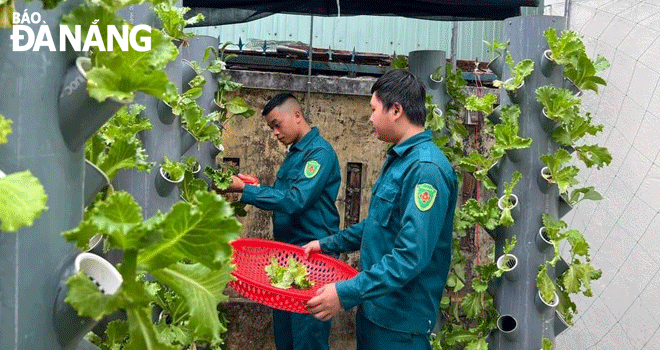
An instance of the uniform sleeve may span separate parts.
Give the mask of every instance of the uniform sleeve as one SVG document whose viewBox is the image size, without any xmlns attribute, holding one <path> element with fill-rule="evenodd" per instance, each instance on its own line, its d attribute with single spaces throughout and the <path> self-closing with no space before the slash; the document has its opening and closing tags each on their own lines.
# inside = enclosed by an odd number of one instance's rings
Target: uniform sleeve
<svg viewBox="0 0 660 350">
<path fill-rule="evenodd" d="M 365 221 L 349 226 L 347 229 L 341 231 L 337 234 L 327 236 L 319 241 L 322 252 L 337 253 L 348 252 L 358 250 L 360 247 Z"/>
<path fill-rule="evenodd" d="M 453 178 L 446 176 L 435 164 L 422 162 L 403 181 L 401 192 L 401 202 L 405 202 L 402 206 L 401 230 L 396 237 L 392 251 L 384 256 L 367 270 L 362 271 L 354 278 L 346 281 L 338 282 L 335 286 L 343 308 L 348 309 L 367 300 L 378 298 L 404 286 L 426 268 L 436 247 L 446 217 L 454 213 L 448 213 L 449 198 L 455 185 Z"/>
<path fill-rule="evenodd" d="M 337 171 L 334 159 L 328 150 L 320 148 L 312 151 L 305 158 L 305 164 L 300 165 L 299 174 L 287 189 L 275 189 L 269 186 L 262 185 L 258 186 L 246 185 L 241 198 L 241 202 L 255 206 L 263 210 L 269 210 L 282 212 L 290 215 L 301 212 L 306 209 L 315 201 L 319 198 L 333 172 Z M 311 170 L 305 174 L 305 166 L 315 166 L 318 165 L 318 169 Z"/>
</svg>

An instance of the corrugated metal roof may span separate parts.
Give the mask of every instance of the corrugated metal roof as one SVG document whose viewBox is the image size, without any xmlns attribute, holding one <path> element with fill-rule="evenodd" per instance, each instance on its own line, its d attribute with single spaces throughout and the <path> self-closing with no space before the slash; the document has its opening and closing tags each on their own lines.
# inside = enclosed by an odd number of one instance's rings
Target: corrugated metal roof
<svg viewBox="0 0 660 350">
<path fill-rule="evenodd" d="M 361 52 L 407 54 L 411 51 L 429 49 L 445 50 L 449 56 L 451 38 L 452 22 L 424 20 L 400 17 L 368 16 L 318 17 L 314 18 L 314 31 L 313 46 L 343 50 L 354 50 Z M 309 43 L 310 23 L 310 16 L 304 15 L 277 14 L 247 23 L 209 27 L 191 28 L 193 32 L 203 35 L 218 36 L 221 42 L 231 41 L 237 43 L 240 38 L 243 43 L 252 42 L 255 47 L 265 41 L 287 41 Z M 457 59 L 488 61 L 490 58 L 482 41 L 502 40 L 502 21 L 460 21 L 458 25 Z M 539 14 L 540 8 L 522 8 L 523 15 Z"/>
</svg>

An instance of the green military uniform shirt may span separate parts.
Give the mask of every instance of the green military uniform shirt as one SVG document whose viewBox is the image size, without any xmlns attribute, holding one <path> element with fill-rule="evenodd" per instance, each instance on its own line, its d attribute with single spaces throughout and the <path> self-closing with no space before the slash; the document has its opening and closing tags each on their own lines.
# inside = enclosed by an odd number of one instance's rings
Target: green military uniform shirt
<svg viewBox="0 0 660 350">
<path fill-rule="evenodd" d="M 376 324 L 391 330 L 428 335 L 434 326 L 450 263 L 454 212 L 457 198 L 457 180 L 449 161 L 433 142 L 431 132 L 425 131 L 411 137 L 390 149 L 379 178 L 373 187 L 368 217 L 363 221 L 320 241 L 322 250 L 328 252 L 339 252 L 360 249 L 360 259 L 361 271 L 355 278 L 337 283 L 336 288 L 342 306 L 347 309 L 360 304 L 359 312 Z"/>
<path fill-rule="evenodd" d="M 338 213 L 335 203 L 341 181 L 340 171 L 337 157 L 333 149 L 327 141 L 320 136 L 317 128 L 313 127 L 302 139 L 290 146 L 289 151 L 277 174 L 277 178 L 272 187 L 262 185 L 258 186 L 246 185 L 240 202 L 253 205 L 261 209 L 273 211 L 273 234 L 274 240 L 297 245 L 303 245 L 311 241 L 325 237 L 329 234 L 336 233 L 338 229 L 339 219 Z"/>
</svg>

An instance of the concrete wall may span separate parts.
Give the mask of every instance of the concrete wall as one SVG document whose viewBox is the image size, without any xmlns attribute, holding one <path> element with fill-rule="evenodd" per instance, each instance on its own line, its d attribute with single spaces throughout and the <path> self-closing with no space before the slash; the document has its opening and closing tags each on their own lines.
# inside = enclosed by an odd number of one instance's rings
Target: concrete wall
<svg viewBox="0 0 660 350">
<path fill-rule="evenodd" d="M 610 166 L 601 170 L 586 170 L 582 179 L 583 184 L 594 185 L 605 198 L 599 202 L 588 202 L 581 204 L 566 217 L 569 226 L 582 230 L 590 243 L 594 266 L 603 270 L 603 278 L 593 283 L 594 298 L 577 298 L 578 314 L 575 326 L 556 338 L 556 349 L 563 350 L 587 349 L 660 349 L 660 220 L 660 143 L 657 139 L 660 128 L 660 70 L 658 66 L 660 54 L 660 4 L 656 1 L 626 0 L 571 0 L 569 8 L 569 28 L 583 34 L 588 53 L 592 55 L 601 54 L 611 62 L 611 67 L 602 75 L 609 84 L 597 95 L 588 92 L 583 99 L 584 109 L 592 112 L 596 121 L 605 125 L 605 131 L 588 142 L 608 146 L 614 160 Z"/>
</svg>

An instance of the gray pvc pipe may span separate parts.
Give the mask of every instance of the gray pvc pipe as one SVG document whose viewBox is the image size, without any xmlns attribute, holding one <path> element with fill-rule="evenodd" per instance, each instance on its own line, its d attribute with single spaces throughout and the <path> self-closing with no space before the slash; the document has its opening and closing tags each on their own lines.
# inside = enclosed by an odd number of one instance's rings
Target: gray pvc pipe
<svg viewBox="0 0 660 350">
<path fill-rule="evenodd" d="M 445 77 L 445 72 L 447 60 L 445 51 L 437 50 L 420 50 L 416 51 L 410 51 L 408 60 L 410 72 L 420 79 L 424 85 L 426 92 L 432 95 L 434 101 L 443 112 L 444 107 L 449 99 L 445 89 L 446 84 L 444 79 L 440 82 L 433 81 L 430 76 L 435 71 L 437 67 L 441 67 L 441 76 Z"/>
<path fill-rule="evenodd" d="M 142 104 L 146 107 L 141 116 L 149 119 L 153 129 L 140 134 L 142 142 L 148 156 L 148 160 L 157 164 L 147 173 L 132 169 L 120 172 L 113 181 L 114 187 L 118 190 L 124 190 L 132 194 L 142 207 L 144 217 L 152 217 L 157 211 L 166 212 L 179 200 L 179 190 L 175 189 L 164 196 L 160 195 L 156 188 L 156 181 L 160 177 L 159 167 L 165 156 L 173 160 L 179 160 L 180 156 L 181 126 L 177 120 L 168 124 L 164 123 L 159 115 L 158 100 L 154 97 L 141 93 L 136 93 L 135 102 Z M 120 11 L 120 15 L 136 24 L 142 23 L 157 26 L 153 12 L 149 10 L 150 3 L 143 5 L 134 5 Z M 165 70 L 170 78 L 177 86 L 179 92 L 181 92 L 181 78 L 180 57 L 168 64 Z M 106 257 L 114 263 L 118 261 L 118 257 L 110 255 Z M 166 109 L 161 108 L 161 113 L 167 113 Z M 179 45 L 180 52 L 183 46 Z"/>
<path fill-rule="evenodd" d="M 539 117 L 542 107 L 536 100 L 535 90 L 540 86 L 551 84 L 560 87 L 563 81 L 563 72 L 560 66 L 546 71 L 550 76 L 545 76 L 541 70 L 540 63 L 543 51 L 549 48 L 542 32 L 552 26 L 559 31 L 563 30 L 565 21 L 562 17 L 538 16 L 509 18 L 503 22 L 505 41 L 510 41 L 508 50 L 516 63 L 527 58 L 534 60 L 534 73 L 525 79 L 524 85 L 518 93 L 521 111 L 519 136 L 533 138 L 532 146 L 501 159 L 497 173 L 498 195 L 503 195 L 504 182 L 510 182 L 514 171 L 522 172 L 523 177 L 514 189 L 514 193 L 518 196 L 520 212 L 513 226 L 504 228 L 495 238 L 496 242 L 495 256 L 500 256 L 503 252 L 504 240 L 517 236 L 517 243 L 513 253 L 519 258 L 519 278 L 513 282 L 503 277 L 495 284 L 494 293 L 495 306 L 501 314 L 510 315 L 518 320 L 515 338 L 500 332 L 494 332 L 490 340 L 492 350 L 520 350 L 537 349 L 541 347 L 543 338 L 554 340 L 554 309 L 533 307 L 537 293 L 536 278 L 539 266 L 551 257 L 552 249 L 539 250 L 536 243 L 539 228 L 542 224 L 541 215 L 545 212 L 556 218 L 558 214 L 558 190 L 556 185 L 544 189 L 539 186 L 539 170 L 544 166 L 539 157 L 543 154 L 552 153 L 559 147 L 543 129 Z M 502 105 L 511 104 L 511 95 L 502 90 L 500 96 Z M 511 74 L 505 65 L 502 75 L 502 80 L 510 79 Z M 555 271 L 550 271 L 551 277 Z"/>
<path fill-rule="evenodd" d="M 84 155 L 82 150 L 70 151 L 59 127 L 58 98 L 62 81 L 67 68 L 73 64 L 76 54 L 72 52 L 52 52 L 48 50 L 13 52 L 10 36 L 11 30 L 3 29 L 0 33 L 0 84 L 3 93 L 0 102 L 0 113 L 11 120 L 14 132 L 9 136 L 9 143 L 0 146 L 0 168 L 8 174 L 27 169 L 42 182 L 48 197 L 48 210 L 43 212 L 31 227 L 24 228 L 15 233 L 0 232 L 0 331 L 0 349 L 60 349 L 53 323 L 58 277 L 68 255 L 75 253 L 75 248 L 61 237 L 60 233 L 77 226 L 82 216 L 83 204 L 83 191 Z M 43 25 L 47 25 L 55 38 L 58 34 L 61 16 L 80 4 L 80 0 L 62 2 L 56 9 L 43 10 L 41 2 L 15 2 L 15 12 L 41 13 Z"/>
</svg>

